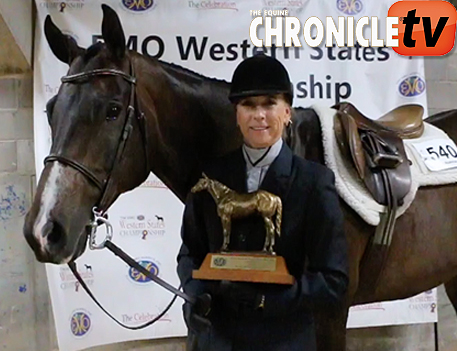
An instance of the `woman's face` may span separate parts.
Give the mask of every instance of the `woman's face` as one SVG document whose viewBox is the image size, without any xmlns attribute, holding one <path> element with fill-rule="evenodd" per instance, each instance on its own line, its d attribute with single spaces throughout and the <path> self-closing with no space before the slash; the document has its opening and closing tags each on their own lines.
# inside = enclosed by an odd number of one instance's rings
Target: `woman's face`
<svg viewBox="0 0 457 351">
<path fill-rule="evenodd" d="M 244 137 L 244 142 L 249 146 L 253 148 L 264 148 L 273 145 L 282 135 L 284 126 L 288 124 L 291 117 L 291 107 L 281 94 L 276 95 L 267 95 L 247 97 L 239 101 L 236 106 L 237 122 Z"/>
</svg>

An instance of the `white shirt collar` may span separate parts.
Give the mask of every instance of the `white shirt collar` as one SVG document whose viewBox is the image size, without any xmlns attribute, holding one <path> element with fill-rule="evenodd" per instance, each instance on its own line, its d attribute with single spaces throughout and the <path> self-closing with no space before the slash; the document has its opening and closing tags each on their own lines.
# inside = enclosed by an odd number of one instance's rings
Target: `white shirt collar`
<svg viewBox="0 0 457 351">
<path fill-rule="evenodd" d="M 279 154 L 281 150 L 283 142 L 282 138 L 279 138 L 278 141 L 269 148 L 255 149 L 250 147 L 243 143 L 243 155 L 245 159 L 248 169 L 255 167 L 262 167 L 270 165 L 275 159 Z"/>
</svg>

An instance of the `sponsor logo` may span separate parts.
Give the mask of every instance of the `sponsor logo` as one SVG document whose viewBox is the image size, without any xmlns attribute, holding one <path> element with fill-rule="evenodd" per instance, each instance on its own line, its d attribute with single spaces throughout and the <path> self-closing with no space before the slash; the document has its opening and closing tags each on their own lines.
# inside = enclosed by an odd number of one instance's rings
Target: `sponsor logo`
<svg viewBox="0 0 457 351">
<path fill-rule="evenodd" d="M 381 301 L 377 303 L 366 304 L 362 305 L 358 305 L 351 307 L 351 311 L 355 311 L 354 312 L 358 311 L 377 310 L 385 310 L 384 306 Z"/>
<path fill-rule="evenodd" d="M 388 17 L 398 17 L 399 21 L 397 27 L 398 31 L 399 45 L 394 47 L 394 51 L 401 55 L 408 56 L 437 56 L 444 55 L 451 51 L 454 45 L 455 39 L 457 16 L 457 12 L 455 8 L 451 3 L 444 1 L 398 1 L 389 8 Z"/>
<path fill-rule="evenodd" d="M 287 10 L 287 16 L 297 16 L 304 8 L 309 1 L 310 0 L 263 0 L 264 7 L 260 10 L 262 14 L 269 13 L 272 11 L 282 11 Z"/>
<path fill-rule="evenodd" d="M 233 10 L 238 11 L 237 5 L 236 2 L 232 1 L 225 1 L 205 0 L 188 0 L 188 7 L 193 9 L 202 10 Z"/>
<path fill-rule="evenodd" d="M 44 7 L 48 9 L 57 9 L 59 12 L 64 13 L 69 10 L 75 10 L 82 9 L 86 0 L 69 0 L 65 1 L 53 0 L 47 0 L 39 2 L 39 7 Z"/>
<path fill-rule="evenodd" d="M 48 84 L 43 84 L 45 93 L 52 97 L 58 93 L 59 87 L 60 86 L 55 86 Z"/>
<path fill-rule="evenodd" d="M 72 290 L 76 292 L 82 291 L 79 283 L 76 278 L 73 274 L 68 267 L 60 267 L 59 275 L 60 279 L 60 288 L 63 290 Z M 92 265 L 86 263 L 79 266 L 78 272 L 84 281 L 88 286 L 92 286 L 94 283 L 94 275 Z"/>
<path fill-rule="evenodd" d="M 168 187 L 158 178 L 152 175 L 142 184 L 141 183 L 141 187 L 146 188 L 153 188 L 168 189 Z"/>
<path fill-rule="evenodd" d="M 401 81 L 398 86 L 398 90 L 401 95 L 407 97 L 414 97 L 420 95 L 424 92 L 426 88 L 426 84 L 424 79 L 418 75 L 411 75 L 401 80 Z"/>
<path fill-rule="evenodd" d="M 131 267 L 129 267 L 128 271 L 128 275 L 131 281 L 142 284 L 151 282 L 151 279 L 147 277 L 142 273 L 135 269 Z M 146 268 L 149 272 L 153 273 L 153 275 L 158 276 L 159 274 L 159 268 L 158 264 L 154 262 L 149 258 L 141 258 L 135 260 L 142 266 Z"/>
<path fill-rule="evenodd" d="M 77 337 L 81 337 L 84 336 L 90 331 L 91 327 L 91 320 L 89 314 L 84 311 L 79 310 L 79 311 L 74 312 L 71 317 L 70 328 L 73 335 Z"/>
<path fill-rule="evenodd" d="M 144 13 L 148 11 L 153 9 L 156 5 L 156 0 L 121 0 L 122 4 L 124 8 L 135 13 Z"/>
<path fill-rule="evenodd" d="M 437 308 L 435 296 L 433 295 L 431 290 L 413 297 L 409 298 L 409 309 L 415 310 L 426 311 L 430 312 L 431 313 L 436 313 L 436 308 Z"/>
<path fill-rule="evenodd" d="M 347 15 L 354 15 L 359 13 L 362 11 L 363 7 L 362 1 L 358 0 L 337 0 L 337 9 Z"/>
<path fill-rule="evenodd" d="M 129 312 L 121 315 L 121 322 L 130 325 L 137 325 L 141 324 L 146 323 L 158 317 L 160 313 L 160 312 Z M 157 321 L 160 322 L 171 322 L 171 318 L 169 314 L 168 313 L 164 315 Z"/>
<path fill-rule="evenodd" d="M 166 221 L 163 215 L 159 214 L 154 214 L 149 217 L 141 214 L 136 216 L 121 216 L 119 220 L 119 229 L 120 227 L 119 235 L 126 237 L 139 237 L 143 240 L 145 240 L 156 237 L 161 237 L 165 236 L 166 232 Z"/>
</svg>

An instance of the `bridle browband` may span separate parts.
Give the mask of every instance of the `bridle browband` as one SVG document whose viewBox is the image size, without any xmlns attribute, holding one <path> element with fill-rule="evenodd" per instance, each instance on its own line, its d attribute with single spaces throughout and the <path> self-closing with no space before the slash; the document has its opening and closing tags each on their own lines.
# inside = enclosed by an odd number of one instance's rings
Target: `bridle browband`
<svg viewBox="0 0 457 351">
<path fill-rule="evenodd" d="M 61 155 L 51 154 L 44 159 L 45 164 L 52 162 L 57 161 L 76 170 L 100 190 L 100 199 L 96 205 L 97 213 L 104 213 L 111 204 L 112 199 L 109 199 L 109 189 L 112 183 L 112 175 L 117 164 L 121 161 L 127 140 L 133 128 L 133 122 L 135 115 L 138 122 L 144 148 L 145 156 L 145 166 L 148 172 L 150 171 L 148 153 L 146 132 L 144 115 L 140 110 L 138 104 L 135 87 L 137 81 L 134 72 L 134 67 L 130 60 L 130 75 L 120 70 L 107 68 L 105 69 L 96 69 L 89 71 L 65 76 L 61 78 L 62 83 L 68 83 L 77 84 L 86 82 L 89 78 L 104 76 L 119 76 L 131 84 L 129 103 L 127 110 L 127 114 L 113 163 L 111 169 L 106 178 L 101 180 L 94 172 L 80 162 Z"/>
</svg>

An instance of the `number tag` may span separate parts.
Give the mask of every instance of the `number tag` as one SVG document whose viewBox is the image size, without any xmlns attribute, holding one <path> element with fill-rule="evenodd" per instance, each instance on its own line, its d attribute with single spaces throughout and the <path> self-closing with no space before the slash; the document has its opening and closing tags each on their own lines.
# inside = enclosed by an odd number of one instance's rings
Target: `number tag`
<svg viewBox="0 0 457 351">
<path fill-rule="evenodd" d="M 420 155 L 423 161 L 427 167 L 430 171 L 439 171 L 452 168 L 457 167 L 457 147 L 453 140 L 449 139 L 434 139 L 425 142 L 417 143 L 411 143 Z"/>
</svg>

